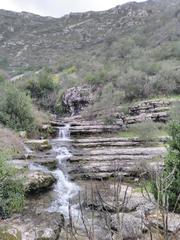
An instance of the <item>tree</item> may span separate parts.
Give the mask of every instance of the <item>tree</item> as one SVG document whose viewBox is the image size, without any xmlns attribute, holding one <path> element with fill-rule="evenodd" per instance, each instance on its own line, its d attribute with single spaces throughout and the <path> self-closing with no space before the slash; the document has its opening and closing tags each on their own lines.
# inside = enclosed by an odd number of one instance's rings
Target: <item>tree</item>
<svg viewBox="0 0 180 240">
<path fill-rule="evenodd" d="M 165 165 L 164 174 L 166 178 L 170 175 L 173 177 L 169 180 L 172 182 L 168 185 L 167 190 L 168 202 L 169 206 L 169 210 L 173 210 L 179 213 L 180 213 L 180 122 L 173 122 L 170 127 L 170 133 L 171 139 L 169 143 L 169 147 L 167 159 L 166 158 Z"/>
<path fill-rule="evenodd" d="M 34 120 L 32 110 L 32 105 L 30 97 L 28 96 L 23 92 L 22 92 L 15 87 L 11 85 L 9 85 L 4 87 L 4 91 L 1 98 L 0 109 L 0 121 L 5 125 L 17 130 L 28 130 L 32 128 Z"/>
</svg>

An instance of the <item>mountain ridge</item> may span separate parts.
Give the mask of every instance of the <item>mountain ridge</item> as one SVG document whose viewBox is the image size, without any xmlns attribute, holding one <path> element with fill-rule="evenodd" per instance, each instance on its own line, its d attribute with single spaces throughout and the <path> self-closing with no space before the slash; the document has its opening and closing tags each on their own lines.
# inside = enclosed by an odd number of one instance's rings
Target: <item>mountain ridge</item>
<svg viewBox="0 0 180 240">
<path fill-rule="evenodd" d="M 147 46 L 156 46 L 161 43 L 168 40 L 169 33 L 175 26 L 174 33 L 178 37 L 180 34 L 180 29 L 178 9 L 180 9 L 180 3 L 176 0 L 170 2 L 159 0 L 154 1 L 151 0 L 143 2 L 132 2 L 117 6 L 108 10 L 96 12 L 92 11 L 81 13 L 71 13 L 60 18 L 44 17 L 34 14 L 24 12 L 20 13 L 3 10 L 0 10 L 0 32 L 0 68 L 4 64 L 14 76 L 17 68 L 32 69 L 38 69 L 44 66 L 53 66 L 60 62 L 71 58 L 73 54 L 75 60 L 80 55 L 87 55 L 87 59 L 94 53 L 99 52 L 98 48 L 103 48 L 108 47 L 104 50 L 107 51 L 112 42 L 118 41 L 125 36 L 134 34 L 145 35 L 150 39 Z M 168 3 L 168 8 L 163 7 Z M 94 58 L 98 59 L 98 55 Z"/>
</svg>

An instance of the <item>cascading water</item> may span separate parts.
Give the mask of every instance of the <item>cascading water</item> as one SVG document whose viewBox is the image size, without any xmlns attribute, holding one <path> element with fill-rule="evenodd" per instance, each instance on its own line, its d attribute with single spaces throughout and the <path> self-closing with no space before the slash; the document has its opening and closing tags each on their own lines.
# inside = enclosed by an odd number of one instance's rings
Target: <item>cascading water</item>
<svg viewBox="0 0 180 240">
<path fill-rule="evenodd" d="M 63 140 L 61 141 L 69 140 L 70 139 L 70 135 L 69 128 L 70 127 L 69 124 L 66 124 L 65 127 L 60 127 L 59 129 L 58 140 Z"/>
<path fill-rule="evenodd" d="M 72 156 L 71 155 L 68 149 L 68 145 L 70 140 L 69 125 L 64 126 L 66 127 L 59 128 L 59 132 L 58 137 L 57 139 L 53 141 L 53 151 L 55 151 L 57 155 L 56 157 L 58 162 L 58 169 L 53 172 L 55 175 L 57 179 L 57 183 L 54 190 L 56 194 L 56 199 L 49 208 L 48 211 L 51 212 L 60 212 L 66 217 L 70 216 L 69 215 L 69 202 L 73 197 L 77 195 L 79 191 L 79 187 L 74 183 L 69 180 L 68 175 L 66 171 L 66 160 L 70 158 Z M 75 216 L 79 213 L 78 212 L 76 208 L 76 205 L 72 206 L 71 207 L 71 214 Z"/>
</svg>

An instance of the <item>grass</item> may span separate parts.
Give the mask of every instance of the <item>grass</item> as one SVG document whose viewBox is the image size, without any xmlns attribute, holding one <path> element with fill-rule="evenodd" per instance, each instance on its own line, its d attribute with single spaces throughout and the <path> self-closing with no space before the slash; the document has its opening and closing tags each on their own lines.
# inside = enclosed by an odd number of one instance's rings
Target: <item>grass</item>
<svg viewBox="0 0 180 240">
<path fill-rule="evenodd" d="M 176 95 L 162 96 L 153 97 L 148 100 L 163 100 L 166 101 L 164 100 L 175 101 L 180 101 L 180 95 L 178 94 Z"/>
<path fill-rule="evenodd" d="M 130 130 L 126 130 L 128 131 L 119 132 L 118 135 L 118 137 L 127 138 L 134 138 L 139 136 L 134 132 Z"/>
<path fill-rule="evenodd" d="M 133 192 L 139 193 L 144 192 L 148 191 L 146 192 L 150 193 L 152 192 L 152 185 L 150 181 L 148 180 L 147 180 L 143 182 L 141 187 L 134 188 Z"/>
<path fill-rule="evenodd" d="M 12 130 L 5 128 L 1 126 L 0 127 L 0 151 L 5 150 L 6 150 L 11 154 L 22 154 L 24 151 L 24 147 L 23 143 L 21 139 L 18 135 L 17 133 Z"/>
<path fill-rule="evenodd" d="M 118 137 L 127 138 L 135 138 L 137 137 L 138 139 L 139 135 L 132 129 L 128 129 L 128 130 L 121 132 L 118 133 Z M 168 132 L 164 129 L 160 129 L 158 132 L 157 138 L 158 137 L 164 137 L 168 136 Z"/>
</svg>

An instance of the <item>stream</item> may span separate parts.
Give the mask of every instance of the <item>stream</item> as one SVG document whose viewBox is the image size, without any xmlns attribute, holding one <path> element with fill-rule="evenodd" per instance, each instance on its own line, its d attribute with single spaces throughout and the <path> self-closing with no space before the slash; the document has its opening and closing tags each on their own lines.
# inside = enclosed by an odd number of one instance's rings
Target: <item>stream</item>
<svg viewBox="0 0 180 240">
<path fill-rule="evenodd" d="M 72 154 L 69 152 L 70 142 L 70 135 L 69 126 L 68 124 L 63 127 L 59 127 L 58 136 L 56 139 L 51 140 L 51 143 L 53 147 L 52 150 L 56 155 L 56 158 L 58 162 L 58 167 L 56 170 L 52 171 L 49 170 L 45 167 L 40 165 L 34 164 L 33 164 L 28 167 L 32 170 L 37 170 L 45 172 L 49 172 L 53 174 L 56 178 L 57 182 L 53 190 L 55 194 L 55 199 L 51 204 L 46 211 L 51 212 L 58 212 L 63 214 L 65 218 L 69 218 L 69 207 L 71 207 L 71 215 L 74 217 L 78 216 L 79 213 L 77 204 L 71 204 L 71 200 L 76 196 L 79 194 L 80 188 L 77 184 L 71 181 L 70 180 L 67 171 L 66 166 L 66 162 Z"/>
</svg>

